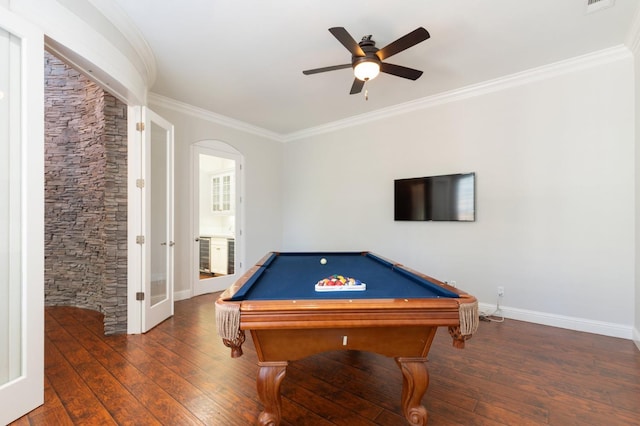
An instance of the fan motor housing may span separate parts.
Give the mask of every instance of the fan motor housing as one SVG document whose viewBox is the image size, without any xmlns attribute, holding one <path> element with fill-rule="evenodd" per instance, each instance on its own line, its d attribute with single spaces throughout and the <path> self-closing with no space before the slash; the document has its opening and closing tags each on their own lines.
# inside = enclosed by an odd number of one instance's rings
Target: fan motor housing
<svg viewBox="0 0 640 426">
<path fill-rule="evenodd" d="M 352 56 L 352 66 L 354 67 L 361 62 L 367 61 L 368 62 L 374 62 L 380 65 L 381 61 L 376 54 L 379 49 L 375 45 L 375 41 L 371 39 L 371 35 L 364 37 L 358 44 L 362 50 L 365 54 L 365 56 Z"/>
</svg>

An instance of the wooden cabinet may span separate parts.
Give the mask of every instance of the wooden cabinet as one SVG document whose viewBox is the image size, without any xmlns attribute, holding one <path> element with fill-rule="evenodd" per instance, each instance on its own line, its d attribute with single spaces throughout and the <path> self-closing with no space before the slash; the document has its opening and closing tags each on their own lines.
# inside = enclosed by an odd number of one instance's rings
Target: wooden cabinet
<svg viewBox="0 0 640 426">
<path fill-rule="evenodd" d="M 225 173 L 212 176 L 211 187 L 212 212 L 217 213 L 222 213 L 227 214 L 233 212 L 234 208 L 234 175 L 231 173 Z"/>
<path fill-rule="evenodd" d="M 211 238 L 211 269 L 212 273 L 216 274 L 220 274 L 227 275 L 227 265 L 228 253 L 227 238 Z"/>
</svg>

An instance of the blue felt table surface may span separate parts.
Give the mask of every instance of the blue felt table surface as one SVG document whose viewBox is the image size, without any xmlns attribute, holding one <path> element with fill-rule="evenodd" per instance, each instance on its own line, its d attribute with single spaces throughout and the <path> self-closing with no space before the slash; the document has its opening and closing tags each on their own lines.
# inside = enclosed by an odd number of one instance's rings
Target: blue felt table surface
<svg viewBox="0 0 640 426">
<path fill-rule="evenodd" d="M 432 298 L 441 297 L 458 298 L 458 295 L 423 278 L 396 267 L 392 264 L 371 254 L 363 254 L 359 252 L 337 253 L 319 253 L 286 253 L 274 254 L 260 271 L 256 274 L 233 296 L 231 300 L 294 300 L 317 299 L 374 299 L 397 298 Z M 366 291 L 315 292 L 315 286 L 317 282 L 334 274 L 359 280 L 366 284 Z M 319 262 L 323 257 L 327 260 L 326 265 Z"/>
</svg>

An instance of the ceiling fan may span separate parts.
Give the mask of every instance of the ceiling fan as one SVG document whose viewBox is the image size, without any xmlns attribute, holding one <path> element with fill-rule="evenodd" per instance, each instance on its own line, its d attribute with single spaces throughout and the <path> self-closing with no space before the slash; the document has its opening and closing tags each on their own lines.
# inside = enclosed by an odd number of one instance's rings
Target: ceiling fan
<svg viewBox="0 0 640 426">
<path fill-rule="evenodd" d="M 412 80 L 416 80 L 422 75 L 422 71 L 384 62 L 384 60 L 431 37 L 426 29 L 420 27 L 380 49 L 376 47 L 371 35 L 364 36 L 358 44 L 344 27 L 333 27 L 328 30 L 352 55 L 351 63 L 313 69 L 303 71 L 303 74 L 308 75 L 353 67 L 355 78 L 349 94 L 360 93 L 366 81 L 373 79 L 381 72 Z"/>
</svg>

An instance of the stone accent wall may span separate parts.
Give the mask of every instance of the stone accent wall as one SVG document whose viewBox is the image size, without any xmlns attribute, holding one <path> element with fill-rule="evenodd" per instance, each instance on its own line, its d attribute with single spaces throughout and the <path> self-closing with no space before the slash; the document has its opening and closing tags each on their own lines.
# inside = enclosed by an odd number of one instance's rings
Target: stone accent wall
<svg viewBox="0 0 640 426">
<path fill-rule="evenodd" d="M 47 52 L 45 58 L 45 305 L 65 305 L 92 309 L 104 314 L 105 334 L 124 333 L 127 328 L 127 106 L 94 83 Z"/>
<path fill-rule="evenodd" d="M 127 156 L 128 152 L 127 105 L 108 93 L 104 91 L 104 108 L 105 124 L 103 138 L 105 150 L 104 205 L 104 269 L 103 280 L 104 284 L 103 301 L 103 309 L 106 334 L 127 333 L 127 254 Z"/>
</svg>

